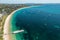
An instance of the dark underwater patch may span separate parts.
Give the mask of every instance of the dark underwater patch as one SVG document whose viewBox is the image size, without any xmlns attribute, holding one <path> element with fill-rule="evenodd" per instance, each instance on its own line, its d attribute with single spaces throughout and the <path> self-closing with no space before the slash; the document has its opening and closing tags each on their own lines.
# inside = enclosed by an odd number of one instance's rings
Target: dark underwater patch
<svg viewBox="0 0 60 40">
<path fill-rule="evenodd" d="M 24 33 L 20 34 L 22 33 L 17 34 L 17 35 L 24 38 L 20 39 L 23 40 L 23 39 L 26 40 L 60 40 L 60 5 L 45 5 L 43 6 L 39 6 L 27 8 L 20 10 L 19 10 L 16 12 L 15 13 L 12 17 L 13 17 L 13 19 L 15 22 L 16 23 L 12 22 L 14 26 L 15 25 L 15 28 L 17 28 L 13 30 L 18 30 L 22 29 L 26 30 L 27 33 Z M 19 37 L 16 39 L 19 40 L 20 40 L 19 38 Z M 14 17 L 14 15 L 15 15 L 15 16 Z M 20 36 L 21 35 L 23 36 Z M 13 26 L 12 26 L 12 27 L 13 27 Z"/>
</svg>

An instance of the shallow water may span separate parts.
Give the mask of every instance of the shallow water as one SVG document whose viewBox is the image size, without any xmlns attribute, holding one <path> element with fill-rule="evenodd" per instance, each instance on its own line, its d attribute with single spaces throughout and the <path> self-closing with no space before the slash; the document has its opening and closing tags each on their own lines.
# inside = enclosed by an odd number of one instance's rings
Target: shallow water
<svg viewBox="0 0 60 40">
<path fill-rule="evenodd" d="M 22 30 L 20 29 L 26 30 L 24 32 L 15 34 L 14 37 L 15 35 L 16 40 L 60 40 L 60 4 L 48 4 L 50 5 L 46 4 L 44 5 L 43 5 L 32 7 L 26 8 L 16 11 L 13 15 L 11 19 L 11 22 L 12 32 L 18 30 Z"/>
</svg>

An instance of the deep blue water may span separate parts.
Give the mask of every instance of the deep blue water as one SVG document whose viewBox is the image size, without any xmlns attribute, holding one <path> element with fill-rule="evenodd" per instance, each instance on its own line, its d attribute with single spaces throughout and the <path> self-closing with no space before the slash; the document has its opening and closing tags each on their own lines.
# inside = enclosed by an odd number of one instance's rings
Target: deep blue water
<svg viewBox="0 0 60 40">
<path fill-rule="evenodd" d="M 22 9 L 15 12 L 12 17 L 11 19 L 11 23 L 12 31 L 24 29 L 26 31 L 22 33 L 15 34 L 16 40 L 60 40 L 60 4 L 45 4 L 43 5 L 35 6 L 27 8 Z"/>
</svg>

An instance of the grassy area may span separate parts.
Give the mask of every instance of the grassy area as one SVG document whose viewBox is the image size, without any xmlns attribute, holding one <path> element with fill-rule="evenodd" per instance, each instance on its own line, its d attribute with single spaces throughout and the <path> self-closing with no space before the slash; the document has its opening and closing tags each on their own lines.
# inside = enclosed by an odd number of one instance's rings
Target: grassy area
<svg viewBox="0 0 60 40">
<path fill-rule="evenodd" d="M 8 14 L 4 15 L 0 21 L 0 35 L 3 34 L 3 28 L 5 20 L 8 15 L 6 15 Z M 0 36 L 0 40 L 3 40 L 3 36 Z"/>
</svg>

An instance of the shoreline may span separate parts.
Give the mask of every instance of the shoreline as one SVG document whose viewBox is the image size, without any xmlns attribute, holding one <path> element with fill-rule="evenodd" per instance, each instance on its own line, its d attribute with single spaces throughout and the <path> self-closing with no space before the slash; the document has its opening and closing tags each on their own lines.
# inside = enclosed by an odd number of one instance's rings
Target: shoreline
<svg viewBox="0 0 60 40">
<path fill-rule="evenodd" d="M 4 26 L 3 30 L 4 28 L 3 33 L 3 40 L 12 40 L 13 38 L 12 39 L 12 34 L 8 34 L 11 33 L 10 25 L 10 21 L 12 20 L 10 20 L 14 13 L 18 11 L 19 10 L 21 10 L 27 8 L 34 7 L 32 6 L 31 6 L 29 7 L 20 8 L 14 11 L 9 15 L 8 16 L 5 21 Z M 36 6 L 35 5 L 35 7 L 36 7 Z M 7 34 L 7 35 L 6 36 L 6 34 Z"/>
<path fill-rule="evenodd" d="M 11 40 L 11 36 L 9 35 L 12 35 L 8 33 L 10 33 L 10 28 L 9 30 L 10 26 L 9 28 L 10 23 L 9 22 L 12 15 L 9 15 L 6 20 L 4 25 L 4 29 L 3 40 Z M 7 21 L 8 21 L 8 22 L 7 23 Z M 6 34 L 6 35 L 5 36 L 5 34 Z M 7 37 L 7 38 L 6 39 L 6 37 Z"/>
</svg>

